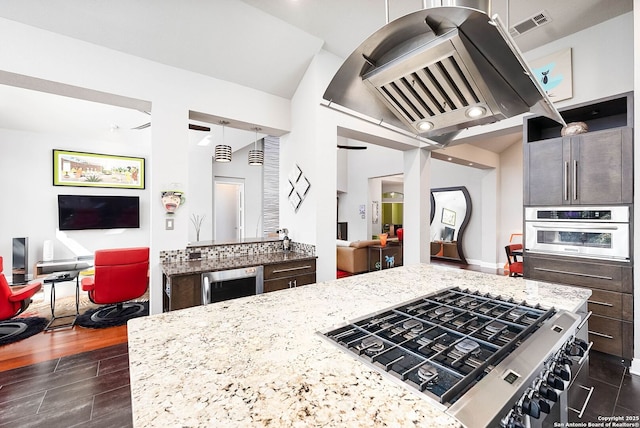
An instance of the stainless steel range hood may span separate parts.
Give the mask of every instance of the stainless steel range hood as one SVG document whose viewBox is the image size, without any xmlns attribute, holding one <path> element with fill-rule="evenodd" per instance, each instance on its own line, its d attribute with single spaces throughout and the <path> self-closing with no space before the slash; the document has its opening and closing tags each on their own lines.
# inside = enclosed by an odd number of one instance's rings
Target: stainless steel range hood
<svg viewBox="0 0 640 428">
<path fill-rule="evenodd" d="M 527 112 L 542 114 L 565 125 L 563 119 L 535 78 L 533 73 L 497 16 L 490 18 L 488 14 L 489 4 L 487 0 L 448 0 L 453 6 L 427 8 L 402 17 L 388 24 L 369 37 L 350 55 L 334 77 L 323 96 L 325 100 L 369 117 L 377 122 L 394 126 L 445 145 L 449 143 L 460 130 L 473 126 L 490 123 Z"/>
</svg>

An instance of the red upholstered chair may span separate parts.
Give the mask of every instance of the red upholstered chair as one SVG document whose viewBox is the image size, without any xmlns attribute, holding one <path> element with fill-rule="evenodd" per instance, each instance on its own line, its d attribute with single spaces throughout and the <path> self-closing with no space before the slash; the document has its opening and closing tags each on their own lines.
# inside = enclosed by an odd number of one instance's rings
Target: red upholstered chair
<svg viewBox="0 0 640 428">
<path fill-rule="evenodd" d="M 81 284 L 83 290 L 88 292 L 89 299 L 96 304 L 112 305 L 101 309 L 92 315 L 91 320 L 96 321 L 108 319 L 113 316 L 119 316 L 125 311 L 128 316 L 143 311 L 145 307 L 139 303 L 129 303 L 125 305 L 125 302 L 141 297 L 148 289 L 149 247 L 138 247 L 136 248 L 127 248 L 99 250 L 95 252 L 94 264 L 95 276 L 83 278 Z"/>
<path fill-rule="evenodd" d="M 37 282 L 31 283 L 14 292 L 9 285 L 3 273 L 3 258 L 0 256 L 0 320 L 4 321 L 12 318 L 23 312 L 29 305 L 33 296 L 41 287 L 41 283 Z M 27 325 L 18 321 L 7 323 L 3 323 L 0 327 L 0 338 L 4 338 L 18 334 L 27 329 Z"/>
<path fill-rule="evenodd" d="M 522 244 L 511 244 L 504 247 L 507 255 L 507 259 L 509 267 L 509 276 L 514 277 L 519 276 L 523 276 L 523 263 L 522 259 L 518 260 L 518 255 L 513 252 L 518 252 L 521 257 L 523 247 Z"/>
</svg>

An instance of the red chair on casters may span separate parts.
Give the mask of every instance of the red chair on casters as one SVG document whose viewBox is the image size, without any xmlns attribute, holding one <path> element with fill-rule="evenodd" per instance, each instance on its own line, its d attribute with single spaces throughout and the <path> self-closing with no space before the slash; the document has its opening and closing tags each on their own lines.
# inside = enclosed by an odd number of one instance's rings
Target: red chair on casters
<svg viewBox="0 0 640 428">
<path fill-rule="evenodd" d="M 94 264 L 95 272 L 94 276 L 84 278 L 81 283 L 83 290 L 88 292 L 89 299 L 96 304 L 112 305 L 100 309 L 91 316 L 92 321 L 103 321 L 113 317 L 122 315 L 125 310 L 127 315 L 132 315 L 144 310 L 144 306 L 139 303 L 133 303 L 125 304 L 125 302 L 141 297 L 148 289 L 149 247 L 130 248 L 99 250 L 95 252 Z"/>
<path fill-rule="evenodd" d="M 40 290 L 41 286 L 40 282 L 31 283 L 22 288 L 18 292 L 13 292 L 6 279 L 3 273 L 3 258 L 0 256 L 0 320 L 4 321 L 12 318 L 23 312 L 29 305 L 34 294 Z M 0 338 L 4 339 L 21 333 L 27 329 L 27 324 L 18 321 L 7 323 L 0 324 Z"/>
<path fill-rule="evenodd" d="M 504 247 L 507 255 L 507 259 L 509 268 L 509 276 L 514 277 L 519 276 L 523 276 L 523 263 L 522 259 L 518 261 L 518 256 L 522 257 L 522 251 L 523 247 L 522 244 L 510 244 Z"/>
</svg>

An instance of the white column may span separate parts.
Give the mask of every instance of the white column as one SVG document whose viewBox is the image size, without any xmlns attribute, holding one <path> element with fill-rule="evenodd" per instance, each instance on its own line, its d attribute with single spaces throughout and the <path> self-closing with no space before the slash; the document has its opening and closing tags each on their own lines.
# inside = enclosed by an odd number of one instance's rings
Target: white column
<svg viewBox="0 0 640 428">
<path fill-rule="evenodd" d="M 430 259 L 430 163 L 431 155 L 429 151 L 422 149 L 413 149 L 404 152 L 404 202 L 403 225 L 404 234 L 403 265 L 422 263 L 428 263 Z"/>
<path fill-rule="evenodd" d="M 147 169 L 147 183 L 150 183 L 150 228 L 151 238 L 149 295 L 150 293 L 150 314 L 162 313 L 163 294 L 159 254 L 161 250 L 171 250 L 184 249 L 188 242 L 189 210 L 185 207 L 181 207 L 171 216 L 173 220 L 173 230 L 165 230 L 165 220 L 168 216 L 161 202 L 161 191 L 175 184 L 182 187 L 185 192 L 186 204 L 188 204 L 188 109 L 178 105 L 174 102 L 154 102 L 152 109 L 152 138 L 151 153 Z"/>
</svg>

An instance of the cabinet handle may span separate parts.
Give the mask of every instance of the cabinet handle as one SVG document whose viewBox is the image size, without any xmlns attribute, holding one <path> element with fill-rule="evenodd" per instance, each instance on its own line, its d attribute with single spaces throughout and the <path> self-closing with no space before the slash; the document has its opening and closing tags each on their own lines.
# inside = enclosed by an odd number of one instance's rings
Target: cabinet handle
<svg viewBox="0 0 640 428">
<path fill-rule="evenodd" d="M 293 281 L 294 287 L 297 287 L 297 279 L 294 279 Z"/>
<path fill-rule="evenodd" d="M 613 278 L 611 277 L 603 276 L 573 272 L 557 270 L 551 269 L 535 267 L 534 270 L 553 273 L 567 274 L 572 275 L 592 278 L 608 280 L 613 280 Z"/>
<path fill-rule="evenodd" d="M 289 272 L 299 270 L 303 270 L 308 269 L 312 267 L 311 265 L 305 265 L 307 266 L 302 266 L 290 268 L 273 270 L 273 273 L 278 273 Z"/>
<path fill-rule="evenodd" d="M 614 339 L 614 337 L 610 335 L 605 334 L 588 330 L 588 333 L 591 334 L 608 339 Z"/>
<path fill-rule="evenodd" d="M 578 200 L 578 183 L 577 185 L 578 177 L 578 161 L 574 159 L 574 168 L 573 187 L 573 196 L 574 200 Z"/>
<path fill-rule="evenodd" d="M 597 305 L 609 307 L 613 307 L 614 305 L 610 303 L 588 300 L 588 303 Z"/>
<path fill-rule="evenodd" d="M 565 160 L 564 164 L 563 181 L 564 201 L 568 201 L 569 198 L 568 193 L 569 195 L 569 185 L 568 181 L 569 169 L 569 162 Z"/>
</svg>

